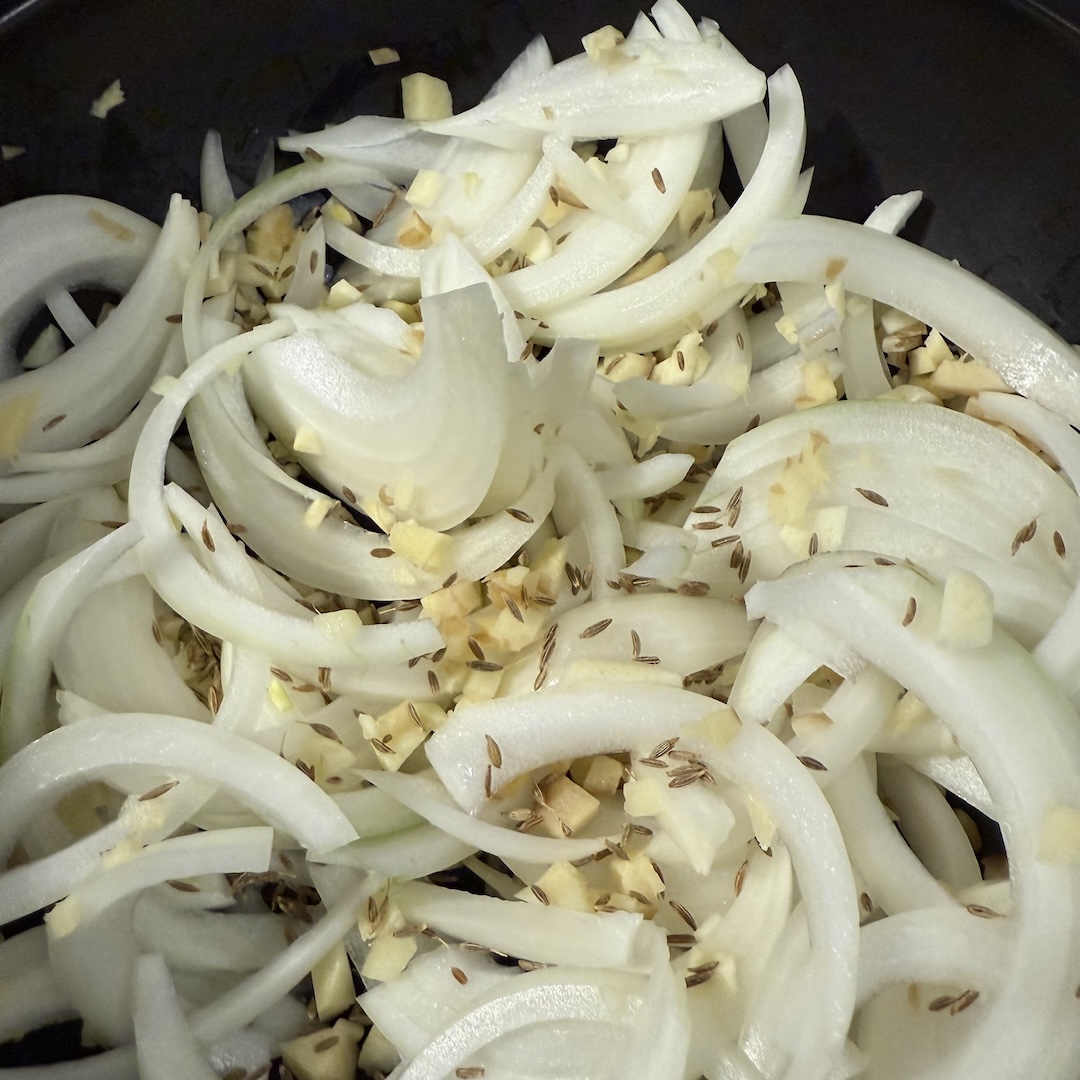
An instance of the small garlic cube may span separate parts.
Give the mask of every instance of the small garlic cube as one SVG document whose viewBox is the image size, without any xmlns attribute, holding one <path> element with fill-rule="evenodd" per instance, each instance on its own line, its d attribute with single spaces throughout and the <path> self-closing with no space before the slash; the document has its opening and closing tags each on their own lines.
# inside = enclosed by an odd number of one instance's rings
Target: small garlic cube
<svg viewBox="0 0 1080 1080">
<path fill-rule="evenodd" d="M 583 912 L 591 912 L 593 908 L 588 882 L 583 873 L 567 861 L 558 861 L 550 866 L 537 881 L 536 885 L 551 905 Z M 527 886 L 518 893 L 519 898 L 528 902 L 542 903 L 536 892 Z"/>
<path fill-rule="evenodd" d="M 665 889 L 664 883 L 654 869 L 651 859 L 644 854 L 639 853 L 631 856 L 629 860 L 618 858 L 607 860 L 611 874 L 621 892 L 628 894 L 635 892 L 644 896 L 652 903 L 656 903 L 659 896 Z"/>
<path fill-rule="evenodd" d="M 421 568 L 438 574 L 447 569 L 453 542 L 448 535 L 428 528 L 413 519 L 395 523 L 389 533 L 389 544 L 392 549 Z"/>
<path fill-rule="evenodd" d="M 404 77 L 401 81 L 404 119 L 412 121 L 429 121 L 449 118 L 453 113 L 452 98 L 449 87 L 445 81 L 424 73 L 415 73 Z"/>
<path fill-rule="evenodd" d="M 339 1019 L 331 1029 L 321 1029 L 281 1043 L 280 1050 L 283 1062 L 297 1080 L 352 1080 L 356 1073 L 359 1041 L 363 1034 L 363 1026 Z"/>
<path fill-rule="evenodd" d="M 994 616 L 994 602 L 993 593 L 983 581 L 972 573 L 961 570 L 953 570 L 948 573 L 944 587 L 936 639 L 941 643 L 959 649 L 976 649 L 989 644 L 993 636 Z"/>
<path fill-rule="evenodd" d="M 595 817 L 599 809 L 600 801 L 565 776 L 560 776 L 546 785 L 543 791 L 545 805 L 538 810 L 543 819 L 542 826 L 552 837 L 560 838 L 575 834 Z"/>
<path fill-rule="evenodd" d="M 624 766 L 619 760 L 607 755 L 600 754 L 576 760 L 571 766 L 570 773 L 572 779 L 590 794 L 600 798 L 615 793 L 622 779 Z"/>
<path fill-rule="evenodd" d="M 594 60 L 600 59 L 602 51 L 621 45 L 625 40 L 624 34 L 615 27 L 609 24 L 602 27 L 584 36 L 581 42 L 587 56 Z"/>
<path fill-rule="evenodd" d="M 311 972 L 317 1015 L 320 1020 L 327 1020 L 347 1011 L 357 1002 L 349 959 L 343 942 L 338 942 L 324 957 L 315 963 Z"/>
</svg>

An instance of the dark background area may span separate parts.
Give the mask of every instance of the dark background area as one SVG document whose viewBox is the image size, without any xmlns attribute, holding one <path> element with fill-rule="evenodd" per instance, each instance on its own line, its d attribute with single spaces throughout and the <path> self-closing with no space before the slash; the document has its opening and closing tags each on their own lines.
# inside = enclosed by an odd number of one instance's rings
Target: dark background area
<svg viewBox="0 0 1080 1080">
<path fill-rule="evenodd" d="M 448 79 L 458 109 L 476 103 L 508 61 L 538 32 L 546 33 L 557 60 L 579 49 L 581 35 L 607 22 L 628 30 L 639 4 L 631 0 L 483 0 L 479 3 L 407 4 L 385 0 L 31 0 L 0 0 L 0 143 L 24 146 L 27 153 L 0 166 L 0 203 L 45 192 L 78 192 L 110 198 L 160 221 L 172 190 L 196 197 L 199 149 L 208 126 L 221 131 L 228 163 L 241 187 L 249 182 L 269 138 L 287 131 L 317 128 L 362 111 L 392 113 L 399 109 L 399 78 L 421 69 Z M 1080 342 L 1080 0 L 696 0 L 690 11 L 712 16 L 752 62 L 768 71 L 791 62 L 805 92 L 809 131 L 806 161 L 817 169 L 808 211 L 861 219 L 886 195 L 919 187 L 927 196 L 906 234 L 994 282 L 1073 341 Z M 88 114 L 91 101 L 117 77 L 128 99 L 101 121 Z M 366 52 L 382 45 L 399 49 L 401 63 L 376 69 Z"/>
</svg>

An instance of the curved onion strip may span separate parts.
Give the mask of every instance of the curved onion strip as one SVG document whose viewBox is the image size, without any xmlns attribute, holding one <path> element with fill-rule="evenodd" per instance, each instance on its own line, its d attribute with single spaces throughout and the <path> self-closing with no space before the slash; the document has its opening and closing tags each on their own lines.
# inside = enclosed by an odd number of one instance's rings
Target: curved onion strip
<svg viewBox="0 0 1080 1080">
<path fill-rule="evenodd" d="M 475 846 L 445 832 L 436 826 L 425 823 L 395 832 L 367 837 L 319 855 L 311 860 L 334 866 L 348 867 L 402 880 L 422 878 L 456 864 L 475 854 L 477 850 Z"/>
<path fill-rule="evenodd" d="M 219 1076 L 211 1067 L 205 1053 L 194 1037 L 183 1011 L 166 962 L 160 953 L 153 952 L 140 956 L 136 965 L 132 997 L 134 1025 L 140 1080 L 171 1080 L 179 1074 L 189 1080 L 215 1080 Z"/>
<path fill-rule="evenodd" d="M 126 291 L 132 284 L 152 250 L 161 230 L 157 225 L 123 207 L 104 200 L 76 195 L 47 195 L 18 201 L 0 209 L 0 375 L 6 379 L 19 369 L 14 356 L 15 338 L 45 294 L 56 288 L 73 288 L 92 282 L 100 287 Z"/>
<path fill-rule="evenodd" d="M 785 66 L 769 79 L 770 130 L 764 153 L 755 174 L 731 210 L 687 254 L 644 280 L 569 304 L 544 318 L 549 328 L 537 333 L 537 339 L 547 344 L 559 337 L 577 337 L 601 340 L 605 352 L 625 345 L 645 350 L 667 343 L 699 318 L 702 326 L 736 304 L 746 290 L 742 284 L 733 284 L 726 270 L 717 270 L 713 263 L 724 263 L 726 250 L 745 248 L 761 226 L 785 206 L 794 190 L 802 157 L 805 129 L 801 95 L 794 74 Z"/>
<path fill-rule="evenodd" d="M 102 855 L 131 837 L 141 844 L 149 844 L 163 839 L 192 817 L 213 793 L 213 787 L 186 778 L 154 799 L 145 802 L 134 798 L 126 799 L 115 820 L 61 850 L 10 870 L 0 877 L 0 923 L 12 922 L 60 900 L 82 881 L 100 868 Z"/>
<path fill-rule="evenodd" d="M 111 576 L 131 574 L 124 557 L 139 540 L 138 528 L 128 522 L 41 578 L 24 610 L 6 659 L 5 693 L 0 701 L 0 758 L 7 758 L 45 733 L 49 679 L 52 673 L 53 655 L 62 635 L 82 603 Z"/>
<path fill-rule="evenodd" d="M 0 1016 L 0 1042 L 20 1038 L 26 1033 L 48 1024 L 70 1019 L 77 1015 L 49 965 L 45 926 L 37 926 L 0 941 L 0 981 L 5 993 L 4 1009 Z"/>
<path fill-rule="evenodd" d="M 588 913 L 469 894 L 419 882 L 410 882 L 391 886 L 391 898 L 409 922 L 425 924 L 458 939 L 482 944 L 497 951 L 543 963 L 603 968 L 629 967 L 642 963 L 641 950 L 651 928 L 640 915 L 623 912 Z"/>
<path fill-rule="evenodd" d="M 275 959 L 212 1002 L 198 1010 L 189 1018 L 192 1032 L 201 1043 L 210 1044 L 257 1018 L 293 988 L 355 925 L 360 910 L 379 884 L 366 878 L 353 886 L 332 906 L 314 926 L 281 952 Z"/>
<path fill-rule="evenodd" d="M 1015 950 L 1001 990 L 984 1009 L 977 1036 L 967 1040 L 949 1060 L 950 1074 L 1014 1077 L 1021 1062 L 1035 1060 L 1048 1040 L 1059 1002 L 1073 994 L 1077 950 L 1062 943 L 1078 941 L 1076 896 L 1080 888 L 1075 867 L 1039 857 L 1039 848 L 1054 819 L 1080 815 L 1075 794 L 1080 788 L 1080 752 L 1076 714 L 1025 651 L 998 629 L 990 645 L 976 652 L 945 648 L 934 641 L 941 595 L 933 585 L 906 568 L 896 566 L 807 572 L 755 586 L 747 598 L 749 613 L 765 616 L 799 635 L 804 627 L 820 627 L 897 679 L 948 722 L 982 774 L 993 797 L 1006 839 L 1014 894 Z M 902 624 L 910 597 L 917 599 L 918 614 L 906 627 Z M 1019 713 L 1030 718 L 1022 734 L 1016 730 L 1013 717 Z M 1074 1055 L 1079 1032 L 1065 1039 Z M 1025 1018 L 1022 1030 L 1015 1025 L 1020 1016 Z M 1061 1048 L 1059 1061 L 1069 1055 Z"/>
<path fill-rule="evenodd" d="M 942 257 L 898 237 L 853 223 L 809 216 L 791 220 L 774 220 L 764 226 L 737 266 L 736 273 L 741 281 L 789 280 L 824 283 L 839 278 L 847 289 L 889 304 L 938 329 L 941 334 L 995 370 L 1010 387 L 1075 423 L 1080 421 L 1080 369 L 1075 350 L 1027 310 L 978 277 Z"/>
<path fill-rule="evenodd" d="M 858 991 L 857 1005 L 861 1006 L 889 984 L 949 982 L 971 982 L 977 985 L 995 985 L 1007 965 L 1012 936 L 1007 920 L 978 918 L 959 907 L 937 908 L 905 912 L 868 924 L 860 932 Z"/>
<path fill-rule="evenodd" d="M 271 611 L 234 591 L 222 587 L 188 554 L 170 519 L 160 482 L 166 447 L 188 399 L 220 371 L 244 358 L 248 351 L 287 332 L 290 327 L 278 321 L 216 346 L 164 391 L 163 399 L 143 430 L 132 466 L 129 496 L 129 513 L 143 530 L 145 541 L 142 551 L 144 572 L 162 598 L 175 610 L 207 632 L 265 652 L 277 662 L 305 661 L 316 666 L 334 665 L 353 666 L 366 662 L 404 660 L 439 647 L 442 641 L 432 623 L 418 623 L 376 627 L 361 627 L 359 620 L 340 637 L 300 614 L 291 616 Z"/>
<path fill-rule="evenodd" d="M 23 830 L 37 813 L 77 786 L 106 773 L 117 761 L 156 767 L 166 772 L 192 776 L 214 782 L 311 850 L 327 850 L 355 840 L 355 831 L 330 797 L 285 760 L 246 739 L 196 721 L 153 714 L 116 714 L 55 730 L 40 738 L 0 767 L 0 787 L 6 791 L 6 812 L 0 824 L 0 856 L 7 858 Z"/>
<path fill-rule="evenodd" d="M 197 250 L 198 234 L 195 210 L 185 201 L 175 196 L 155 246 L 126 296 L 101 326 L 52 363 L 0 383 L 0 410 L 16 409 L 16 401 L 26 412 L 12 422 L 24 430 L 12 449 L 44 451 L 77 447 L 119 423 L 143 395 L 175 329 L 165 320 L 179 308 L 187 269 Z"/>
</svg>

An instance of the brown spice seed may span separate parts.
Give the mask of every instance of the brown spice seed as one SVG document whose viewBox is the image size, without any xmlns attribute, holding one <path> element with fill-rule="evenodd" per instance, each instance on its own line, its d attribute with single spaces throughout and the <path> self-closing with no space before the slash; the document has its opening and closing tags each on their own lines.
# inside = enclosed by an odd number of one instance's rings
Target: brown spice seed
<svg viewBox="0 0 1080 1080">
<path fill-rule="evenodd" d="M 692 934 L 678 933 L 667 935 L 667 943 L 670 947 L 683 948 L 689 948 L 696 944 L 696 936 Z"/>
<path fill-rule="evenodd" d="M 740 542 L 740 538 L 738 534 L 732 534 L 713 540 L 711 543 L 711 547 L 716 548 Z"/>
<path fill-rule="evenodd" d="M 654 184 L 658 191 L 662 194 L 666 194 L 666 186 L 661 173 L 659 169 L 654 167 L 651 172 L 651 177 Z"/>
<path fill-rule="evenodd" d="M 671 907 L 690 928 L 695 931 L 698 929 L 696 921 L 687 909 L 676 900 L 670 899 L 668 902 Z"/>
<path fill-rule="evenodd" d="M 913 597 L 909 597 L 904 617 L 902 621 L 902 627 L 907 627 L 914 620 L 917 610 L 917 600 Z"/>
<path fill-rule="evenodd" d="M 876 505 L 884 507 L 888 507 L 889 503 L 882 495 L 872 490 L 856 487 L 856 491 L 863 497 L 870 502 Z"/>
<path fill-rule="evenodd" d="M 337 1045 L 340 1040 L 339 1035 L 332 1035 L 317 1042 L 313 1047 L 313 1053 L 321 1053 L 326 1051 Z"/>
<path fill-rule="evenodd" d="M 686 976 L 684 981 L 688 989 L 702 984 L 710 980 L 713 973 L 711 970 L 706 972 L 695 972 Z"/>
<path fill-rule="evenodd" d="M 369 740 L 373 747 L 379 752 L 385 755 L 396 755 L 396 751 L 383 739 L 373 738 Z"/>
<path fill-rule="evenodd" d="M 418 728 L 423 728 L 423 724 L 416 705 L 410 701 L 407 705 L 408 712 L 411 719 Z"/>
<path fill-rule="evenodd" d="M 504 597 L 504 602 L 507 609 L 516 620 L 520 623 L 524 623 L 524 617 L 519 607 L 509 596 Z"/>
<path fill-rule="evenodd" d="M 936 998 L 931 1001 L 928 1006 L 928 1010 L 932 1012 L 938 1012 L 950 1007 L 958 1000 L 958 996 L 949 995 L 945 995 Z"/>
<path fill-rule="evenodd" d="M 808 555 L 812 557 L 818 552 L 819 542 L 818 535 L 815 531 L 811 536 L 808 545 Z"/>
<path fill-rule="evenodd" d="M 648 758 L 638 758 L 638 762 L 648 767 L 660 769 L 666 769 L 664 762 L 658 759 Z"/>
<path fill-rule="evenodd" d="M 161 796 L 176 786 L 180 782 L 176 780 L 172 780 L 161 784 L 149 790 L 140 796 L 138 800 L 140 802 L 150 801 Z"/>
<path fill-rule="evenodd" d="M 950 1015 L 954 1015 L 963 1011 L 976 1001 L 980 995 L 979 991 L 972 989 L 968 989 L 956 999 L 950 1008 Z"/>
<path fill-rule="evenodd" d="M 874 904 L 868 893 L 862 892 L 860 895 L 860 905 L 867 914 L 871 913 L 874 909 Z"/>
<path fill-rule="evenodd" d="M 623 847 L 619 844 L 610 840 L 605 840 L 605 847 L 615 856 L 624 861 L 629 861 L 630 857 Z"/>
<path fill-rule="evenodd" d="M 1015 555 L 1023 544 L 1028 542 L 1035 536 L 1037 529 L 1037 519 L 1034 519 L 1018 531 L 1013 540 L 1011 547 L 1011 554 Z"/>
<path fill-rule="evenodd" d="M 546 906 L 550 904 L 550 902 L 545 891 L 538 885 L 533 883 L 530 887 L 532 893 L 541 904 Z"/>
<path fill-rule="evenodd" d="M 799 762 L 812 771 L 827 771 L 827 767 L 815 758 L 801 754 L 798 758 Z"/>
<path fill-rule="evenodd" d="M 458 1067 L 455 1071 L 455 1076 L 460 1080 L 475 1080 L 484 1076 L 486 1069 L 482 1066 L 468 1066 L 466 1067 Z"/>
<path fill-rule="evenodd" d="M 1003 917 L 1001 913 L 983 905 L 973 903 L 966 906 L 966 910 L 971 914 L 977 917 L 988 919 Z"/>
<path fill-rule="evenodd" d="M 525 511 L 515 508 L 506 508 L 506 513 L 517 520 L 526 523 L 534 523 L 534 518 Z"/>
<path fill-rule="evenodd" d="M 282 668 L 272 666 L 270 669 L 270 673 L 281 682 L 292 683 L 292 677 Z"/>
<path fill-rule="evenodd" d="M 579 638 L 585 640 L 597 636 L 605 630 L 611 625 L 613 620 L 610 618 L 605 618 L 589 626 L 579 634 Z"/>
<path fill-rule="evenodd" d="M 188 893 L 194 893 L 199 891 L 199 887 L 187 881 L 170 879 L 165 883 L 177 891 Z"/>
<path fill-rule="evenodd" d="M 379 547 L 371 550 L 369 554 L 373 557 L 382 559 L 392 557 L 395 553 L 392 548 Z"/>
<path fill-rule="evenodd" d="M 501 664 L 489 661 L 476 660 L 469 662 L 467 666 L 471 669 L 481 672 L 496 672 L 504 670 Z"/>
<path fill-rule="evenodd" d="M 485 654 L 482 648 L 475 638 L 470 636 L 467 640 L 468 647 L 475 657 L 479 660 L 485 660 Z"/>
<path fill-rule="evenodd" d="M 216 548 L 212 535 L 211 535 L 208 522 L 204 520 L 201 531 L 201 538 L 204 545 L 210 552 L 214 552 Z"/>
<path fill-rule="evenodd" d="M 748 860 L 745 860 L 739 868 L 734 879 L 734 892 L 735 898 L 739 896 L 742 890 L 749 864 Z"/>
<path fill-rule="evenodd" d="M 461 985 L 466 985 L 468 982 L 468 976 L 459 968 L 453 965 L 450 969 L 452 975 L 457 983 Z"/>
<path fill-rule="evenodd" d="M 43 425 L 42 430 L 44 432 L 50 430 L 61 422 L 66 418 L 66 414 L 60 414 L 62 415 L 55 416 Z"/>
<path fill-rule="evenodd" d="M 438 695 L 440 692 L 440 683 L 437 674 L 433 671 L 429 670 L 427 674 L 429 686 L 432 695 Z"/>
<path fill-rule="evenodd" d="M 342 496 L 346 502 L 356 503 L 356 496 L 352 489 L 343 485 L 341 490 Z"/>
<path fill-rule="evenodd" d="M 325 724 L 317 722 L 313 722 L 308 726 L 315 732 L 321 736 L 339 744 L 342 742 L 341 738 L 333 728 Z"/>
<path fill-rule="evenodd" d="M 487 753 L 490 763 L 496 768 L 501 768 L 502 764 L 502 757 L 501 750 L 496 740 L 489 735 L 485 735 Z"/>
</svg>

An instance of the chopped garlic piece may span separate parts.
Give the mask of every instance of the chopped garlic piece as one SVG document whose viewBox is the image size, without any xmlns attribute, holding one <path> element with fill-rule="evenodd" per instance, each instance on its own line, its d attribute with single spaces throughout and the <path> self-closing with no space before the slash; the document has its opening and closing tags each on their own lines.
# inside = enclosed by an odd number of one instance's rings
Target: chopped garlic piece
<svg viewBox="0 0 1080 1080">
<path fill-rule="evenodd" d="M 25 394 L 10 399 L 0 405 L 0 460 L 15 458 L 28 430 L 36 415 L 38 398 L 36 394 Z M 175 377 L 165 376 L 172 379 L 175 383 Z"/>
<path fill-rule="evenodd" d="M 332 310 L 348 306 L 363 299 L 362 292 L 344 279 L 340 279 L 330 288 L 329 293 L 324 303 L 326 307 Z"/>
<path fill-rule="evenodd" d="M 538 263 L 550 258 L 554 251 L 554 245 L 550 235 L 547 230 L 538 226 L 531 226 L 525 232 L 515 249 L 534 263 Z"/>
<path fill-rule="evenodd" d="M 616 793 L 622 779 L 624 767 L 621 761 L 607 755 L 600 754 L 589 757 L 578 759 L 571 765 L 570 774 L 572 779 L 591 795 L 599 798 Z"/>
<path fill-rule="evenodd" d="M 10 161 L 20 156 L 26 152 L 26 148 L 22 146 L 9 144 L 4 144 L 0 146 L 0 160 L 5 162 Z"/>
<path fill-rule="evenodd" d="M 446 570 L 453 545 L 452 539 L 445 534 L 428 528 L 411 519 L 395 523 L 389 533 L 389 544 L 392 549 L 423 569 L 436 573 Z"/>
<path fill-rule="evenodd" d="M 989 644 L 993 636 L 994 614 L 994 600 L 992 591 L 982 580 L 972 573 L 961 570 L 951 570 L 945 581 L 937 635 L 938 641 L 948 646 L 964 649 L 975 649 Z"/>
<path fill-rule="evenodd" d="M 443 188 L 444 178 L 442 173 L 433 169 L 420 169 L 417 173 L 405 196 L 406 201 L 411 205 L 420 209 L 428 208 L 436 202 Z"/>
<path fill-rule="evenodd" d="M 358 1045 L 365 1032 L 362 1025 L 341 1018 L 329 1029 L 320 1029 L 284 1042 L 280 1045 L 280 1052 L 285 1065 L 297 1080 L 353 1080 L 357 1067 Z"/>
<path fill-rule="evenodd" d="M 623 33 L 610 24 L 602 27 L 582 37 L 581 42 L 587 56 L 594 60 L 600 59 L 603 52 L 621 45 L 625 40 Z"/>
<path fill-rule="evenodd" d="M 120 79 L 115 79 L 102 94 L 93 101 L 89 110 L 91 115 L 99 119 L 104 119 L 111 110 L 125 101 L 125 96 L 121 88 Z"/>
<path fill-rule="evenodd" d="M 927 387 L 940 396 L 972 395 L 984 391 L 1010 392 L 1010 388 L 993 369 L 974 361 L 964 361 L 950 357 L 941 363 L 929 377 Z"/>
<path fill-rule="evenodd" d="M 593 912 L 593 902 L 588 883 L 583 873 L 568 862 L 560 861 L 551 865 L 535 883 L 549 904 L 563 908 L 584 912 Z M 526 887 L 518 893 L 519 898 L 528 902 L 543 903 L 538 894 L 530 887 Z"/>
<path fill-rule="evenodd" d="M 624 893 L 636 892 L 644 896 L 652 903 L 656 903 L 666 886 L 657 873 L 650 858 L 642 853 L 637 853 L 626 859 L 619 858 L 608 860 L 611 874 L 619 889 Z"/>
<path fill-rule="evenodd" d="M 692 231 L 695 236 L 702 225 L 712 221 L 714 214 L 714 193 L 707 188 L 689 190 L 678 210 L 677 218 L 680 231 L 685 235 L 690 236 Z"/>
<path fill-rule="evenodd" d="M 268 689 L 268 697 L 272 705 L 281 712 L 286 712 L 293 708 L 293 703 L 286 687 L 280 680 L 273 678 L 270 682 Z"/>
<path fill-rule="evenodd" d="M 803 396 L 796 400 L 796 407 L 800 409 L 827 403 L 837 399 L 837 389 L 824 358 L 818 358 L 803 365 L 801 370 L 804 390 Z"/>
<path fill-rule="evenodd" d="M 400 55 L 396 49 L 389 47 L 380 47 L 368 51 L 369 58 L 374 66 L 381 66 L 395 63 L 400 60 Z"/>
<path fill-rule="evenodd" d="M 313 966 L 311 974 L 318 1019 L 328 1020 L 349 1010 L 355 1003 L 356 999 L 349 959 L 343 942 L 338 942 L 326 955 Z"/>
<path fill-rule="evenodd" d="M 430 121 L 448 118 L 453 114 L 452 97 L 449 87 L 445 81 L 424 73 L 415 73 L 404 77 L 401 81 L 404 119 L 412 121 Z"/>
<path fill-rule="evenodd" d="M 655 358 L 651 355 L 625 352 L 602 358 L 599 365 L 599 370 L 610 380 L 614 382 L 621 382 L 631 378 L 649 378 L 655 364 Z"/>
<path fill-rule="evenodd" d="M 320 525 L 330 511 L 339 504 L 337 500 L 333 500 L 323 496 L 318 496 L 311 503 L 303 515 L 303 524 L 305 528 L 314 530 Z"/>
<path fill-rule="evenodd" d="M 302 426 L 297 429 L 293 439 L 293 451 L 297 453 L 306 453 L 316 455 L 322 454 L 323 450 L 322 441 L 317 431 L 313 427 Z"/>
<path fill-rule="evenodd" d="M 614 287 L 619 287 L 632 284 L 650 277 L 667 266 L 669 262 L 667 256 L 662 252 L 654 252 L 641 260 L 619 278 Z"/>
<path fill-rule="evenodd" d="M 598 800 L 565 776 L 560 776 L 543 787 L 544 803 L 538 811 L 543 819 L 542 826 L 549 835 L 559 838 L 574 834 L 590 822 L 598 813 L 600 804 Z"/>
</svg>

